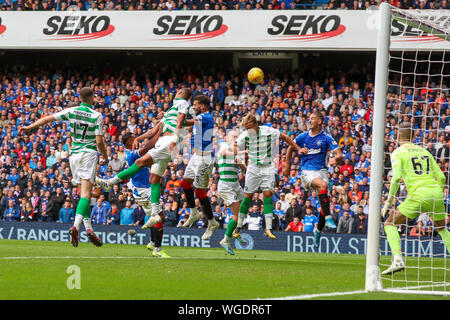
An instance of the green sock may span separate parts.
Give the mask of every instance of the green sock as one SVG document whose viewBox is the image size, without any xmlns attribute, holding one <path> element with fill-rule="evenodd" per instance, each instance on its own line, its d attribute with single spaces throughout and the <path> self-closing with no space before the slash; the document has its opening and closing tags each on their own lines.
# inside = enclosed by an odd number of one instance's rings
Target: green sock
<svg viewBox="0 0 450 320">
<path fill-rule="evenodd" d="M 244 197 L 240 205 L 238 218 L 237 227 L 242 228 L 243 222 L 245 218 L 247 215 L 249 208 L 250 208 L 251 200 L 245 197 Z"/>
<path fill-rule="evenodd" d="M 232 217 L 228 223 L 227 228 L 225 234 L 227 237 L 231 238 L 232 236 L 232 234 L 237 225 L 237 223 Z"/>
<path fill-rule="evenodd" d="M 123 171 L 122 171 L 117 174 L 117 177 L 123 181 L 124 180 L 134 176 L 135 175 L 141 170 L 141 166 L 140 168 L 136 163 L 132 163 L 134 164 L 125 170 Z"/>
<path fill-rule="evenodd" d="M 155 203 L 159 204 L 160 200 L 161 190 L 161 184 L 159 183 L 154 183 L 152 184 L 151 185 L 151 203 Z"/>
<path fill-rule="evenodd" d="M 251 200 L 246 197 L 244 197 L 240 204 L 239 213 L 243 213 L 241 214 L 247 215 L 249 208 L 250 208 Z"/>
<path fill-rule="evenodd" d="M 388 242 L 391 249 L 392 255 L 401 255 L 401 242 L 399 233 L 396 226 L 390 225 L 386 225 L 385 224 L 384 229 L 386 233 Z"/>
<path fill-rule="evenodd" d="M 263 213 L 266 214 L 272 214 L 273 212 L 273 201 L 272 197 L 268 197 L 263 199 L 263 205 L 264 205 L 263 209 Z"/>
<path fill-rule="evenodd" d="M 445 228 L 438 232 L 442 239 L 446 247 L 448 252 L 450 253 L 450 232 Z"/>
<path fill-rule="evenodd" d="M 85 218 L 90 218 L 91 209 L 89 203 L 90 202 L 88 198 L 83 198 L 80 198 L 76 210 L 76 214 L 82 215 Z"/>
</svg>

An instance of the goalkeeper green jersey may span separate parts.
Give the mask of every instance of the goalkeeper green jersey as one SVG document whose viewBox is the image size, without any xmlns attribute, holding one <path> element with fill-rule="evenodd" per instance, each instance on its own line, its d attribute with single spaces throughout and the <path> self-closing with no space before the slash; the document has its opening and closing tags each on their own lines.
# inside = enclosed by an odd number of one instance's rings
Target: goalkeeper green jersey
<svg viewBox="0 0 450 320">
<path fill-rule="evenodd" d="M 390 196 L 394 196 L 397 192 L 400 185 L 400 180 L 403 178 L 408 194 L 413 194 L 417 189 L 425 187 L 442 189 L 445 182 L 445 176 L 430 153 L 425 149 L 412 143 L 406 143 L 394 151 L 391 155 L 392 170 L 393 172 L 389 194 Z"/>
<path fill-rule="evenodd" d="M 92 109 L 89 104 L 81 103 L 81 105 L 77 107 L 73 107 L 65 109 L 53 115 L 57 121 L 68 121 L 70 124 L 72 143 L 71 154 L 75 154 L 85 152 L 97 152 L 96 135 L 103 135 L 103 130 L 102 125 L 103 119 L 102 114 Z"/>
</svg>

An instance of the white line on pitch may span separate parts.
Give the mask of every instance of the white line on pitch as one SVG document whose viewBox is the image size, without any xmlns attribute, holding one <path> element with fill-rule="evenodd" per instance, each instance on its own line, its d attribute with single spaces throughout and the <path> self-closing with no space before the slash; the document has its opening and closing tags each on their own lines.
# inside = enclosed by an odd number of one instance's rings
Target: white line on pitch
<svg viewBox="0 0 450 320">
<path fill-rule="evenodd" d="M 157 258 L 152 257 L 134 256 L 32 256 L 28 257 L 0 257 L 0 260 L 21 260 L 44 259 L 147 259 L 160 260 Z M 171 257 L 170 259 L 175 260 L 173 259 L 186 260 L 248 260 L 255 261 L 253 260 L 272 261 L 287 261 L 283 259 L 277 259 L 255 258 L 245 258 L 233 257 L 229 257 Z"/>
<path fill-rule="evenodd" d="M 336 296 L 349 295 L 358 294 L 362 294 L 367 293 L 367 291 L 361 290 L 357 291 L 341 292 L 326 293 L 312 294 L 306 295 L 290 296 L 284 297 L 270 298 L 256 299 L 259 300 L 299 300 L 316 298 L 320 298 Z"/>
</svg>

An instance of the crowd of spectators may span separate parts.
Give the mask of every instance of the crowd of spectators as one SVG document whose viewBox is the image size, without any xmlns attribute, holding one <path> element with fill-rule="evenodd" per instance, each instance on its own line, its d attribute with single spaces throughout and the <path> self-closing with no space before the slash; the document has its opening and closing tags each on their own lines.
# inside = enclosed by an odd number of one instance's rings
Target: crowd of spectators
<svg viewBox="0 0 450 320">
<path fill-rule="evenodd" d="M 41 67 L 30 65 L 2 65 L 0 73 L 0 219 L 8 221 L 39 221 L 72 223 L 80 191 L 71 185 L 71 173 L 68 161 L 71 143 L 68 123 L 53 123 L 30 134 L 18 135 L 18 127 L 32 123 L 42 116 L 79 104 L 79 89 L 90 85 L 96 93 L 93 108 L 104 115 L 104 136 L 107 147 L 108 160 L 100 158 L 97 174 L 102 177 L 111 177 L 126 167 L 126 152 L 121 140 L 126 131 L 139 135 L 155 125 L 157 114 L 170 108 L 177 88 L 185 86 L 193 89 L 193 95 L 202 94 L 209 96 L 215 123 L 214 134 L 215 149 L 222 142 L 227 131 L 237 126 L 242 116 L 249 112 L 253 113 L 261 124 L 271 126 L 293 137 L 307 130 L 309 114 L 316 109 L 324 114 L 324 130 L 337 141 L 344 154 L 344 163 L 329 167 L 331 217 L 327 219 L 326 232 L 366 234 L 371 173 L 373 100 L 374 96 L 373 65 L 355 66 L 344 71 L 324 66 L 320 68 L 305 65 L 293 72 L 267 72 L 265 81 L 256 85 L 250 84 L 242 73 L 225 68 L 194 68 L 177 65 L 151 65 L 135 69 L 128 67 L 116 71 L 107 66 L 89 65 L 82 67 Z M 382 193 L 385 198 L 389 189 L 390 165 L 389 154 L 396 148 L 397 126 L 400 121 L 412 121 L 416 130 L 414 142 L 427 148 L 436 158 L 439 165 L 448 177 L 450 133 L 449 87 L 441 87 L 441 82 L 430 82 L 426 94 L 427 103 L 422 98 L 423 90 L 399 89 L 396 79 L 391 79 L 389 89 L 386 115 L 385 172 L 386 182 Z M 301 161 L 295 153 L 289 177 L 283 175 L 287 145 L 280 141 L 274 197 L 274 229 L 292 232 L 311 232 L 320 206 L 317 193 L 305 189 L 299 178 Z M 131 191 L 124 182 L 91 202 L 93 223 L 100 224 L 142 225 L 146 218 L 142 208 L 136 204 Z M 168 227 L 177 227 L 189 216 L 189 210 L 180 182 L 191 154 L 189 142 L 169 165 L 162 179 L 162 192 L 161 201 Z M 211 176 L 208 192 L 216 218 L 224 228 L 231 217 L 231 211 L 224 204 L 217 191 L 218 171 L 216 167 Z M 256 193 L 244 227 L 250 229 L 260 229 L 264 223 L 262 193 Z M 205 221 L 202 217 L 195 227 L 205 228 Z M 445 194 L 447 207 L 450 200 L 447 183 Z M 399 194 L 401 200 L 407 194 L 403 187 Z M 240 173 L 240 183 L 244 184 L 244 175 Z"/>
<path fill-rule="evenodd" d="M 172 11 L 179 10 L 285 10 L 308 9 L 345 10 L 365 10 L 378 5 L 376 0 L 83 0 L 0 0 L 0 9 L 6 11 L 54 11 L 79 10 L 160 10 Z M 450 9 L 450 6 L 447 0 L 389 0 L 389 3 L 401 9 Z"/>
</svg>

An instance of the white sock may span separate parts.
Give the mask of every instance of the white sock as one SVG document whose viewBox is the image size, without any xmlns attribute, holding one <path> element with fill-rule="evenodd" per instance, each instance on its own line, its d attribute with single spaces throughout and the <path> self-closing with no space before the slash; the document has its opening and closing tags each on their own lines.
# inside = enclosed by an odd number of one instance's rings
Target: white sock
<svg viewBox="0 0 450 320">
<path fill-rule="evenodd" d="M 91 219 L 92 218 L 87 218 L 83 219 L 83 222 L 86 230 L 90 229 L 93 230 Z"/>
<path fill-rule="evenodd" d="M 78 214 L 75 216 L 74 225 L 76 227 L 77 231 L 79 231 L 83 222 L 84 217 L 82 215 Z"/>
<path fill-rule="evenodd" d="M 124 180 L 120 179 L 117 175 L 112 178 L 106 181 L 110 182 L 109 183 L 114 185 L 119 183 L 123 181 Z"/>
<path fill-rule="evenodd" d="M 161 208 L 160 204 L 156 203 L 152 203 L 151 206 L 151 215 L 154 216 L 159 214 L 161 210 Z"/>
<path fill-rule="evenodd" d="M 161 247 L 155 247 L 154 251 L 156 252 L 160 252 L 161 251 Z"/>
<path fill-rule="evenodd" d="M 267 214 L 263 216 L 265 216 L 266 231 L 267 230 L 271 230 L 272 228 L 272 221 L 273 217 L 272 214 Z"/>
<path fill-rule="evenodd" d="M 240 212 L 238 216 L 237 227 L 242 228 L 244 219 L 245 219 L 246 215 L 241 213 Z"/>
<path fill-rule="evenodd" d="M 198 210 L 195 206 L 195 208 L 190 208 L 191 213 L 190 211 L 191 215 L 192 214 L 196 213 L 194 214 L 198 215 Z"/>
</svg>

